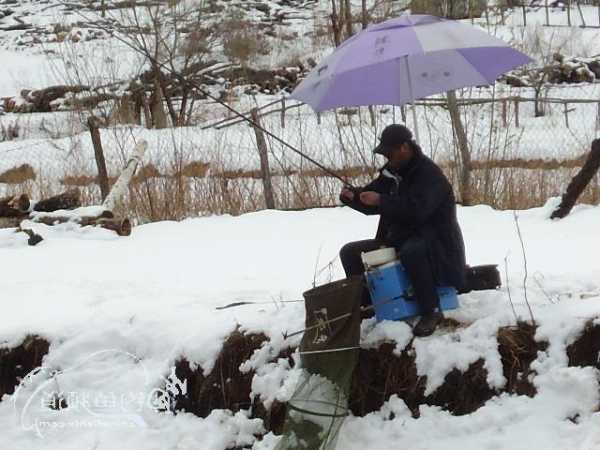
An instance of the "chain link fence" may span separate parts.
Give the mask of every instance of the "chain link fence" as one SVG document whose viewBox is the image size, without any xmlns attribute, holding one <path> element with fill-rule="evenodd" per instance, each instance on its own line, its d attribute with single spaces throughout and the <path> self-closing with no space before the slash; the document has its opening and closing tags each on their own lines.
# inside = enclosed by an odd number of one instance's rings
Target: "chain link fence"
<svg viewBox="0 0 600 450">
<path fill-rule="evenodd" d="M 548 88 L 536 101 L 533 89 L 484 88 L 464 90 L 459 100 L 462 117 L 468 137 L 472 159 L 474 199 L 500 208 L 524 208 L 543 204 L 549 197 L 559 195 L 582 164 L 593 140 L 600 137 L 600 84 Z M 214 105 L 204 105 L 212 110 L 212 120 L 190 127 L 150 130 L 137 126 L 123 125 L 102 129 L 102 139 L 110 178 L 117 177 L 137 139 L 144 138 L 150 143 L 146 160 L 131 186 L 127 208 L 142 220 L 175 219 L 205 213 L 238 213 L 265 208 L 264 185 L 265 173 L 258 150 L 256 130 L 238 118 L 229 118 Z M 307 106 L 287 100 L 278 100 L 256 110 L 261 123 L 268 130 L 356 185 L 365 184 L 384 162 L 371 154 L 383 128 L 392 123 L 404 123 L 419 134 L 419 141 L 425 153 L 441 165 L 456 187 L 460 169 L 460 162 L 449 115 L 443 97 L 416 103 L 416 124 L 409 106 L 403 108 L 387 106 L 349 108 L 317 115 Z M 20 136 L 0 142 L 0 196 L 26 191 L 35 199 L 75 187 L 82 190 L 84 201 L 95 204 L 100 198 L 93 147 L 88 133 L 77 114 L 66 114 L 50 128 L 48 116 L 36 115 L 37 119 L 15 115 L 0 117 L 0 124 L 5 127 L 17 120 L 21 123 Z M 341 183 L 287 148 L 265 136 L 268 166 L 276 209 L 292 209 L 336 205 Z M 582 199 L 596 204 L 600 197 L 597 178 Z"/>
</svg>

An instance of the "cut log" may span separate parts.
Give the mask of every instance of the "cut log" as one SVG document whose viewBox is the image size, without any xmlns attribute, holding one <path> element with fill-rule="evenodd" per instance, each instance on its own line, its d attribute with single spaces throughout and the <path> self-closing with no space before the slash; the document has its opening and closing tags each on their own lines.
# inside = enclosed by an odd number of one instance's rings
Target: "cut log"
<svg viewBox="0 0 600 450">
<path fill-rule="evenodd" d="M 598 171 L 600 167 L 600 139 L 596 139 L 592 144 L 592 148 L 588 157 L 584 165 L 578 174 L 571 181 L 566 191 L 558 208 L 551 214 L 551 219 L 560 219 L 566 217 L 571 211 L 580 196 L 594 176 Z"/>
<path fill-rule="evenodd" d="M 27 216 L 30 206 L 30 202 L 29 197 L 25 194 L 18 196 L 11 196 L 1 199 L 0 200 L 0 217 L 5 218 L 18 218 Z"/>
<path fill-rule="evenodd" d="M 96 226 L 116 232 L 119 236 L 130 236 L 132 229 L 132 225 L 130 220 L 126 218 L 91 217 L 81 216 L 83 217 L 63 216 L 50 216 L 40 215 L 32 219 L 36 222 L 51 226 L 64 223 L 75 223 L 81 226 Z M 108 212 L 107 213 L 112 216 L 112 213 Z"/>
<path fill-rule="evenodd" d="M 78 189 L 73 189 L 53 197 L 41 201 L 35 204 L 33 210 L 37 212 L 51 212 L 59 210 L 68 210 L 77 208 L 81 206 L 80 193 Z"/>
</svg>

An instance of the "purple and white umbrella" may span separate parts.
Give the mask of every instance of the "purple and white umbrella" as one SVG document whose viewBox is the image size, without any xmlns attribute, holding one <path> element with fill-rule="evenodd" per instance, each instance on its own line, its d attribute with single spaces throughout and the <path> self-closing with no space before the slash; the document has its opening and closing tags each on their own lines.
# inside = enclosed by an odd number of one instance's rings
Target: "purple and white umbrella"
<svg viewBox="0 0 600 450">
<path fill-rule="evenodd" d="M 405 15 L 367 28 L 344 42 L 329 56 L 323 60 L 293 92 L 291 97 L 308 104 L 317 112 L 339 107 L 377 105 L 403 105 L 431 95 L 465 87 L 493 84 L 501 74 L 532 61 L 528 56 L 512 48 L 508 44 L 478 28 L 459 22 L 426 15 Z"/>
</svg>

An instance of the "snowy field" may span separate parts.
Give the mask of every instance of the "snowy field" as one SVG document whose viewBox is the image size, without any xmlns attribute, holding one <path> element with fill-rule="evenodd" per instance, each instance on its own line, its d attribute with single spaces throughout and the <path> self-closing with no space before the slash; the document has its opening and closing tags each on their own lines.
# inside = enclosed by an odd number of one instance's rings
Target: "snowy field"
<svg viewBox="0 0 600 450">
<path fill-rule="evenodd" d="M 217 410 L 204 420 L 187 413 L 160 414 L 133 401 L 110 403 L 107 398 L 144 399 L 165 380 L 176 360 L 183 356 L 209 372 L 225 337 L 238 326 L 244 331 L 263 331 L 275 350 L 299 344 L 296 337 L 284 341 L 283 333 L 303 329 L 304 304 L 284 302 L 301 299 L 303 290 L 343 276 L 336 251 L 346 242 L 373 236 L 377 221 L 344 208 L 298 212 L 265 211 L 234 217 L 226 216 L 157 223 L 136 227 L 129 238 L 120 238 L 106 230 L 30 224 L 46 240 L 35 247 L 27 247 L 25 236 L 0 229 L 0 256 L 2 260 L 2 290 L 6 311 L 0 319 L 0 341 L 14 347 L 27 333 L 38 334 L 52 342 L 43 366 L 63 371 L 52 379 L 46 371 L 32 378 L 24 388 L 0 402 L 0 447 L 13 450 L 72 449 L 222 450 L 235 445 L 264 450 L 273 448 L 278 438 L 269 433 L 259 442 L 252 436 L 263 431 L 261 420 Z M 380 449 L 396 445 L 417 450 L 531 450 L 600 449 L 599 376 L 595 369 L 567 367 L 566 346 L 575 340 L 587 320 L 600 318 L 600 263 L 598 259 L 600 207 L 580 206 L 567 218 L 556 223 L 547 219 L 556 203 L 555 198 L 542 208 L 517 212 L 525 243 L 528 271 L 527 292 L 538 327 L 536 338 L 551 343 L 533 363 L 538 394 L 535 398 L 506 395 L 494 398 L 474 413 L 456 418 L 436 407 L 421 407 L 421 419 L 414 419 L 401 399 L 393 398 L 378 413 L 348 418 L 341 432 L 339 450 Z M 508 297 L 508 287 L 521 320 L 530 318 L 524 302 L 524 262 L 512 212 L 481 206 L 459 209 L 459 218 L 466 239 L 469 264 L 496 264 L 509 266 L 503 289 L 461 295 L 461 309 L 448 314 L 464 326 L 454 331 L 439 331 L 432 337 L 415 340 L 418 374 L 428 376 L 427 392 L 434 392 L 452 368 L 466 369 L 473 361 L 484 358 L 490 387 L 502 387 L 505 382 L 496 341 L 496 328 L 515 323 Z M 257 369 L 253 384 L 254 393 L 265 399 L 289 399 L 298 371 L 281 362 L 266 363 L 259 353 L 249 364 Z M 411 339 L 410 327 L 401 322 L 375 324 L 373 319 L 363 322 L 362 346 L 373 347 L 384 341 L 395 341 L 400 351 Z M 71 393 L 79 402 L 60 412 L 41 406 L 38 398 L 55 391 Z M 219 311 L 216 307 L 247 300 L 262 303 Z M 39 423 L 60 423 L 62 427 L 39 427 Z M 96 425 L 84 428 L 77 423 L 93 420 Z M 105 399 L 85 406 L 82 399 Z M 322 270 L 334 259 L 331 269 Z"/>
</svg>

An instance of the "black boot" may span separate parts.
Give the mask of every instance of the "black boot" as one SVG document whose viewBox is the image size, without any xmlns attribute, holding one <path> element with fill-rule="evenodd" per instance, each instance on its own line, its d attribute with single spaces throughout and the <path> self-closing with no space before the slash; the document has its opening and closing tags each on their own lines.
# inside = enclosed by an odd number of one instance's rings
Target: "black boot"
<svg viewBox="0 0 600 450">
<path fill-rule="evenodd" d="M 419 321 L 414 328 L 413 331 L 414 336 L 419 337 L 424 337 L 432 335 L 439 324 L 440 324 L 444 317 L 441 312 L 432 312 L 422 316 Z"/>
</svg>

